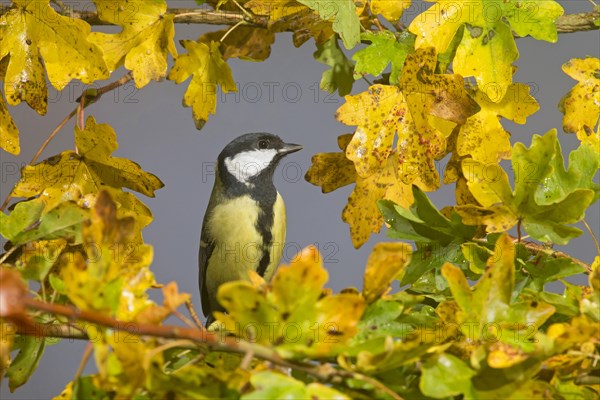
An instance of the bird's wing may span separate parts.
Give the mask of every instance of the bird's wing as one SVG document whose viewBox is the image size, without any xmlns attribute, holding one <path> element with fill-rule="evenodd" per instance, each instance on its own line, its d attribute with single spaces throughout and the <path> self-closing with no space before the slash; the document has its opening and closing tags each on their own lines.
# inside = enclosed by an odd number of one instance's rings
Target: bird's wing
<svg viewBox="0 0 600 400">
<path fill-rule="evenodd" d="M 208 261 L 214 249 L 215 245 L 214 241 L 209 241 L 205 225 L 207 224 L 203 224 L 199 249 L 199 285 L 201 297 L 201 302 L 203 314 L 208 318 L 212 320 L 212 311 L 210 307 L 210 302 L 206 285 L 206 276 Z"/>
</svg>

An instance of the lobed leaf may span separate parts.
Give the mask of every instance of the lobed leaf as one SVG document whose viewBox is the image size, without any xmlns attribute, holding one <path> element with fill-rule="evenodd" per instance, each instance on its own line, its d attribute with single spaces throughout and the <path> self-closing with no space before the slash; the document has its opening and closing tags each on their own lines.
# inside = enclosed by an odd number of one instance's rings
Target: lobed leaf
<svg viewBox="0 0 600 400">
<path fill-rule="evenodd" d="M 184 96 L 184 105 L 192 108 L 196 128 L 201 129 L 208 119 L 209 115 L 216 113 L 216 100 L 217 86 L 219 85 L 224 93 L 237 91 L 236 85 L 233 79 L 230 68 L 225 62 L 219 48 L 219 43 L 212 41 L 208 44 L 186 40 L 181 42 L 188 53 L 177 57 L 174 65 L 169 74 L 169 79 L 174 81 L 178 84 L 193 76 Z"/>
<path fill-rule="evenodd" d="M 167 13 L 167 2 L 162 0 L 149 1 L 139 0 L 94 0 L 99 18 L 103 21 L 121 26 L 122 30 L 116 34 L 109 34 L 101 32 L 93 32 L 90 36 L 90 41 L 96 44 L 103 50 L 106 63 L 111 72 L 123 65 L 128 69 L 132 71 L 137 88 L 141 88 L 148 84 L 150 80 L 158 81 L 166 76 L 168 52 L 175 58 L 177 54 L 174 42 L 174 16 Z"/>
</svg>

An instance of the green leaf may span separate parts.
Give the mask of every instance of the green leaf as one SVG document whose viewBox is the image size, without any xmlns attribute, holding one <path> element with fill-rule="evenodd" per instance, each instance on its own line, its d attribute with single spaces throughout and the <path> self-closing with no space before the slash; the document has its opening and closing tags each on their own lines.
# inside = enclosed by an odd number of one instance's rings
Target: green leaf
<svg viewBox="0 0 600 400">
<path fill-rule="evenodd" d="M 560 149 L 556 135 L 556 130 L 551 130 L 543 136 L 534 135 L 531 147 L 527 149 L 522 143 L 516 143 L 513 149 L 512 164 L 515 175 L 515 184 L 514 193 L 508 181 L 508 174 L 498 166 L 493 168 L 478 161 L 467 159 L 463 160 L 462 167 L 470 192 L 481 206 L 470 204 L 455 207 L 456 212 L 461 215 L 465 224 L 474 225 L 486 225 L 487 232 L 506 232 L 520 221 L 529 235 L 538 240 L 564 245 L 583 232 L 577 228 L 566 225 L 581 221 L 587 209 L 597 195 L 597 185 L 591 183 L 590 170 L 583 174 L 577 173 L 577 167 L 581 163 L 581 168 L 587 167 L 587 161 L 575 162 L 575 169 L 565 172 L 562 162 L 562 156 L 558 156 Z M 577 150 L 587 155 L 588 149 Z M 564 182 L 564 188 L 556 188 Z M 544 204 L 538 203 L 543 198 Z M 537 194 L 540 189 L 542 194 Z"/>
<path fill-rule="evenodd" d="M 331 67 L 331 68 L 323 72 L 320 84 L 320 88 L 330 93 L 334 93 L 337 90 L 340 96 L 345 96 L 351 92 L 353 83 L 353 64 L 347 58 L 339 46 L 337 36 L 334 36 L 323 44 L 317 43 L 317 50 L 313 55 L 316 61 Z"/>
<path fill-rule="evenodd" d="M 385 70 L 387 66 L 391 63 L 391 68 L 390 83 L 394 84 L 398 83 L 400 74 L 407 55 L 414 52 L 415 35 L 406 31 L 402 33 L 398 39 L 392 32 L 385 31 L 377 33 L 368 32 L 361 34 L 361 40 L 372 42 L 369 46 L 356 52 L 352 57 L 356 64 L 354 71 L 354 79 L 358 79 L 367 74 L 378 76 Z"/>
<path fill-rule="evenodd" d="M 8 384 L 11 392 L 26 383 L 35 370 L 43 354 L 45 346 L 45 340 L 42 338 L 31 336 L 20 336 L 17 340 L 17 347 L 19 348 L 19 352 L 7 370 L 6 375 L 9 381 Z"/>
<path fill-rule="evenodd" d="M 131 193 L 124 192 L 121 188 L 127 188 L 154 198 L 154 192 L 165 185 L 156 176 L 143 170 L 138 164 L 128 159 L 113 157 L 112 153 L 118 149 L 115 132 L 109 124 L 98 124 L 94 118 L 89 116 L 84 129 L 75 128 L 75 142 L 78 152 L 66 151 L 34 165 L 27 165 L 22 169 L 21 178 L 14 187 L 11 195 L 15 197 L 32 197 L 40 195 L 46 204 L 46 210 L 51 210 L 66 201 L 74 200 L 84 208 L 93 205 L 98 193 L 106 189 L 120 205 L 117 211 L 118 217 L 129 216 L 134 217 L 139 242 L 141 239 L 141 229 L 151 221 L 152 217 L 150 210 Z"/>
<path fill-rule="evenodd" d="M 323 294 L 323 286 L 329 276 L 323 265 L 323 261 L 315 247 L 310 246 L 302 251 L 300 255 L 289 266 L 280 266 L 271 282 L 271 290 L 266 293 L 258 287 L 246 281 L 233 281 L 222 284 L 219 288 L 216 298 L 228 313 L 214 312 L 215 316 L 225 331 L 258 343 L 276 345 L 279 353 L 287 357 L 300 356 L 332 356 L 344 349 L 346 344 L 357 332 L 357 325 L 366 305 L 363 297 L 356 293 Z M 301 291 L 296 290 L 301 287 Z"/>
<path fill-rule="evenodd" d="M 469 263 L 469 267 L 474 273 L 481 274 L 485 271 L 486 265 L 488 259 L 493 253 L 487 248 L 483 246 L 478 245 L 477 243 L 469 242 L 461 245 L 462 254 Z"/>
<path fill-rule="evenodd" d="M 8 215 L 4 214 L 4 212 L 0 213 L 0 234 L 14 243 L 14 239 L 28 229 L 31 229 L 34 224 L 38 222 L 44 207 L 44 203 L 38 199 L 20 202 L 16 204 L 12 212 Z"/>
<path fill-rule="evenodd" d="M 39 281 L 43 281 L 58 259 L 63 250 L 67 244 L 67 239 L 62 238 L 55 240 L 39 240 L 28 244 L 22 248 L 21 255 L 16 263 L 17 267 L 21 272 L 24 279 L 30 279 Z"/>
<path fill-rule="evenodd" d="M 600 165 L 600 159 L 590 143 L 583 143 L 575 150 L 569 154 L 569 164 L 568 169 L 565 169 L 560 143 L 557 139 L 554 156 L 550 162 L 551 173 L 545 178 L 541 180 L 540 184 L 536 189 L 534 198 L 537 204 L 542 205 L 547 205 L 563 201 L 568 195 L 579 189 L 591 189 L 595 194 L 593 202 L 597 201 L 600 196 L 600 185 L 594 182 L 593 180 Z"/>
<path fill-rule="evenodd" d="M 580 265 L 575 263 L 570 258 L 552 258 L 550 255 L 539 260 L 525 262 L 526 263 L 524 267 L 535 280 L 539 280 L 542 285 L 546 283 L 558 280 L 570 276 L 585 272 L 585 268 Z"/>
<path fill-rule="evenodd" d="M 94 385 L 94 376 L 85 376 L 80 378 L 73 383 L 72 395 L 71 399 L 76 400 L 82 399 L 89 400 L 106 400 L 111 399 L 107 392 Z"/>
<path fill-rule="evenodd" d="M 57 293 L 62 294 L 67 294 L 68 290 L 67 286 L 63 280 L 56 274 L 52 272 L 49 276 L 49 281 L 51 286 Z"/>
<path fill-rule="evenodd" d="M 51 210 L 41 218 L 39 224 L 35 228 L 24 231 L 13 237 L 12 241 L 14 245 L 18 245 L 36 240 L 43 239 L 48 240 L 60 238 L 74 238 L 75 243 L 81 243 L 81 231 L 83 222 L 89 219 L 89 211 L 78 206 L 73 202 L 66 202 L 60 204 Z"/>
<path fill-rule="evenodd" d="M 433 270 L 439 272 L 445 262 L 451 262 L 456 265 L 467 267 L 465 259 L 460 250 L 460 242 L 452 242 L 445 246 L 437 244 L 430 244 L 417 243 L 417 250 L 413 252 L 409 265 L 405 268 L 405 272 L 401 279 L 401 285 L 414 284 L 427 273 Z"/>
<path fill-rule="evenodd" d="M 388 237 L 400 239 L 413 240 L 425 243 L 437 242 L 445 246 L 458 238 L 471 239 L 475 233 L 475 228 L 462 224 L 459 218 L 453 216 L 452 220 L 445 217 L 430 201 L 424 192 L 416 186 L 413 186 L 414 203 L 408 208 L 397 205 L 388 200 L 381 200 L 377 202 L 380 210 L 384 216 L 385 221 L 390 227 L 388 231 Z"/>
<path fill-rule="evenodd" d="M 322 20 L 329 20 L 333 19 L 333 30 L 341 36 L 345 49 L 351 49 L 360 42 L 360 24 L 359 19 L 356 13 L 356 6 L 352 0 L 298 0 L 298 2 L 307 6 L 318 13 Z"/>
<path fill-rule="evenodd" d="M 262 371 L 252 375 L 250 381 L 255 390 L 241 397 L 242 400 L 287 399 L 349 399 L 346 395 L 330 387 L 317 383 L 313 383 L 306 385 L 302 382 L 290 377 L 271 371 Z"/>
<path fill-rule="evenodd" d="M 445 398 L 451 396 L 456 396 L 462 394 L 466 397 L 470 397 L 471 385 L 471 379 L 476 373 L 471 368 L 458 358 L 452 355 L 443 353 L 433 357 L 426 362 L 423 366 L 419 386 L 423 394 L 435 398 Z"/>
</svg>

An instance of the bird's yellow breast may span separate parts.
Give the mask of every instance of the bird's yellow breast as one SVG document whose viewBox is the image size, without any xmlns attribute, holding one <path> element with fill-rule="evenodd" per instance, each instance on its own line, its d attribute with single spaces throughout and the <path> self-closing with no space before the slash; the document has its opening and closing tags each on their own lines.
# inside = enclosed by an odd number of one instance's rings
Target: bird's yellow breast
<svg viewBox="0 0 600 400">
<path fill-rule="evenodd" d="M 210 215 L 209 236 L 214 240 L 215 246 L 208 262 L 206 274 L 206 282 L 209 292 L 215 293 L 220 284 L 234 280 L 248 280 L 248 269 L 256 270 L 263 255 L 264 245 L 262 238 L 256 227 L 260 210 L 258 203 L 247 194 L 236 198 L 225 201 L 215 206 Z M 285 241 L 286 223 L 285 206 L 281 197 L 278 193 L 273 212 L 272 243 L 269 247 L 270 261 L 264 275 L 265 280 L 270 280 L 281 258 Z"/>
</svg>

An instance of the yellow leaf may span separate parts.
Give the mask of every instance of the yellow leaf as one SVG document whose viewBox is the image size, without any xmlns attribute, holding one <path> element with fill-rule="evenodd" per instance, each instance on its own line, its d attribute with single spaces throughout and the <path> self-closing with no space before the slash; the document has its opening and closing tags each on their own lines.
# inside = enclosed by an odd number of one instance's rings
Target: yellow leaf
<svg viewBox="0 0 600 400">
<path fill-rule="evenodd" d="M 166 1 L 158 0 L 149 2 L 144 0 L 95 0 L 99 18 L 104 21 L 122 26 L 122 30 L 117 34 L 110 34 L 99 32 L 95 32 L 90 35 L 90 40 L 102 48 L 108 68 L 113 71 L 122 65 L 132 71 L 137 88 L 143 87 L 151 80 L 161 80 L 166 74 L 168 52 L 175 58 L 177 53 L 173 40 L 174 36 L 174 30 L 173 15 L 166 14 L 167 6 Z"/>
<path fill-rule="evenodd" d="M 487 358 L 488 365 L 493 368 L 508 368 L 522 362 L 523 361 L 528 358 L 528 355 L 518 348 L 502 342 L 497 342 L 492 344 Z"/>
<path fill-rule="evenodd" d="M 576 134 L 578 139 L 583 143 L 589 143 L 598 155 L 600 158 L 600 123 L 595 133 L 590 129 L 580 129 Z"/>
<path fill-rule="evenodd" d="M 84 226 L 83 233 L 84 237 L 83 252 L 75 251 L 63 253 L 59 261 L 61 277 L 66 285 L 68 297 L 79 309 L 107 312 L 129 321 L 149 303 L 146 292 L 154 283 L 154 278 L 148 267 L 152 260 L 152 246 L 138 243 L 133 240 L 135 235 L 134 221 L 133 217 L 118 218 L 115 204 L 107 192 L 101 191 L 97 198 L 90 223 Z"/>
<path fill-rule="evenodd" d="M 9 366 L 11 362 L 11 358 L 10 354 L 12 349 L 14 337 L 17 335 L 16 330 L 17 326 L 13 323 L 9 323 L 5 322 L 1 317 L 0 319 L 0 333 L 1 331 L 0 340 L 0 375 L 3 376 L 6 370 Z"/>
<path fill-rule="evenodd" d="M 257 15 L 268 16 L 271 23 L 276 21 L 307 10 L 312 13 L 312 10 L 294 0 L 250 0 L 245 3 L 244 6 L 255 14 Z M 317 20 L 317 14 L 313 14 L 313 18 Z"/>
<path fill-rule="evenodd" d="M 16 155 L 20 154 L 19 132 L 10 114 L 4 101 L 4 97 L 0 92 L 0 148 L 12 154 Z"/>
<path fill-rule="evenodd" d="M 22 175 L 11 193 L 13 197 L 31 197 L 40 195 L 46 204 L 45 213 L 65 201 L 73 200 L 85 207 L 93 207 L 98 191 L 107 190 L 118 204 L 118 217 L 134 216 L 138 232 L 152 220 L 152 215 L 149 209 L 131 193 L 124 192 L 121 188 L 128 188 L 154 198 L 154 191 L 162 187 L 163 183 L 154 175 L 145 171 L 136 163 L 124 158 L 111 157 L 111 153 L 117 150 L 116 134 L 109 124 L 97 124 L 93 117 L 89 117 L 83 130 L 75 127 L 75 143 L 79 152 L 66 151 L 33 166 L 27 165 L 22 170 Z"/>
<path fill-rule="evenodd" d="M 392 281 L 402 274 L 405 266 L 410 262 L 412 250 L 410 245 L 403 243 L 394 242 L 396 243 L 377 243 L 374 248 L 368 259 L 363 284 L 363 295 L 368 304 L 376 300 L 389 291 Z"/>
<path fill-rule="evenodd" d="M 162 290 L 164 298 L 164 306 L 170 310 L 173 311 L 190 299 L 191 295 L 187 293 L 179 293 L 178 286 L 176 282 L 170 282 Z"/>
<path fill-rule="evenodd" d="M 586 128 L 591 131 L 595 128 L 599 121 L 600 115 L 600 58 L 588 57 L 584 59 L 572 59 L 562 66 L 563 71 L 572 78 L 579 82 L 563 97 L 559 105 L 559 109 L 565 114 L 563 120 L 563 129 L 567 132 L 573 133 L 582 131 Z"/>
<path fill-rule="evenodd" d="M 510 134 L 505 130 L 500 122 L 500 116 L 524 125 L 527 117 L 539 109 L 537 102 L 529 93 L 530 88 L 526 85 L 518 83 L 509 86 L 505 96 L 499 101 L 493 101 L 483 92 L 477 89 L 472 95 L 481 108 L 479 112 L 467 119 L 465 124 L 461 126 L 457 139 L 456 150 L 459 156 L 470 156 L 475 160 L 488 164 L 496 163 L 502 159 L 510 158 L 511 153 Z"/>
<path fill-rule="evenodd" d="M 385 167 L 365 178 L 357 176 L 355 189 L 351 194 L 342 213 L 342 220 L 350 225 L 350 233 L 354 247 L 359 248 L 367 241 L 371 233 L 379 233 L 384 220 L 376 204 L 378 200 L 385 199 L 391 200 L 402 206 L 407 207 L 413 203 L 412 186 L 404 183 L 398 177 L 396 157 L 389 157 Z"/>
<path fill-rule="evenodd" d="M 477 27 L 470 30 L 466 28 L 462 40 L 457 49 L 453 63 L 454 71 L 464 76 L 474 76 L 479 87 L 486 91 L 498 92 L 497 96 L 490 96 L 492 100 L 504 98 L 508 86 L 512 83 L 512 63 L 518 58 L 519 54 L 510 29 L 505 23 L 499 23 L 493 28 L 483 28 Z"/>
<path fill-rule="evenodd" d="M 370 0 L 370 8 L 373 14 L 381 14 L 385 18 L 390 21 L 396 21 L 401 18 L 403 11 L 411 7 L 411 0 Z"/>
<path fill-rule="evenodd" d="M 185 40 L 181 42 L 188 53 L 177 57 L 174 65 L 169 74 L 169 78 L 179 84 L 193 75 L 192 79 L 184 96 L 184 105 L 192 107 L 193 114 L 197 129 L 201 129 L 208 119 L 209 115 L 216 113 L 216 101 L 217 85 L 220 85 L 223 92 L 235 92 L 237 89 L 229 67 L 224 61 L 219 48 L 219 43 L 213 41 L 209 44 Z"/>
<path fill-rule="evenodd" d="M 0 17 L 0 60 L 8 56 L 10 57 L 4 78 L 4 88 L 8 104 L 15 105 L 24 100 L 41 115 L 45 114 L 47 106 L 47 96 L 46 79 L 41 61 L 42 57 L 50 81 L 56 89 L 61 90 L 73 79 L 79 79 L 85 83 L 92 83 L 97 80 L 105 79 L 110 75 L 99 47 L 88 41 L 90 26 L 82 20 L 59 15 L 49 4 L 47 0 L 34 1 L 18 0 L 13 2 L 13 6 Z"/>
<path fill-rule="evenodd" d="M 395 86 L 381 85 L 373 85 L 367 91 L 353 96 L 351 95 L 345 96 L 346 103 L 337 110 L 336 117 L 339 121 L 347 125 L 356 125 L 357 129 L 351 141 L 346 149 L 346 157 L 354 162 L 357 174 L 362 177 L 367 177 L 384 167 L 389 156 L 392 152 L 392 145 L 396 131 L 400 131 L 406 123 L 408 109 L 399 88 Z"/>
<path fill-rule="evenodd" d="M 328 277 L 327 271 L 323 268 L 321 257 L 315 247 L 308 247 L 288 266 L 280 267 L 270 284 L 271 290 L 266 292 L 245 281 L 235 281 L 221 285 L 218 294 L 219 301 L 229 313 L 214 313 L 226 332 L 260 343 L 276 345 L 279 352 L 287 357 L 294 357 L 302 355 L 317 356 L 335 356 L 356 333 L 357 326 L 365 307 L 364 299 L 356 293 L 329 294 L 322 288 Z"/>
<path fill-rule="evenodd" d="M 350 225 L 350 231 L 354 246 L 358 248 L 365 243 L 372 232 L 379 232 L 383 223 L 383 218 L 376 205 L 377 200 L 384 198 L 392 200 L 399 204 L 409 206 L 413 201 L 411 186 L 405 184 L 399 180 L 397 175 L 398 171 L 396 157 L 389 157 L 384 168 L 376 171 L 371 175 L 365 178 L 357 176 L 351 161 L 347 159 L 344 152 L 337 153 L 321 153 L 313 156 L 312 165 L 305 177 L 307 181 L 322 187 L 322 191 L 326 193 L 356 181 L 356 187 L 350 196 L 342 214 L 342 219 Z M 351 135 L 343 135 L 338 138 L 338 145 L 341 150 L 347 150 Z"/>
<path fill-rule="evenodd" d="M 495 90 L 498 95 L 491 98 L 492 101 L 502 99 L 512 80 L 512 63 L 519 57 L 513 36 L 513 31 L 520 36 L 530 35 L 537 39 L 554 42 L 558 39 L 554 20 L 563 13 L 562 7 L 554 1 L 543 1 L 535 2 L 535 9 L 531 8 L 527 18 L 522 18 L 525 10 L 521 2 L 508 1 L 466 0 L 459 1 L 449 0 L 437 0 L 435 5 L 413 20 L 408 29 L 416 35 L 415 48 L 434 46 L 439 53 L 445 52 L 456 35 L 462 34 L 462 38 L 457 48 L 453 63 L 454 72 L 466 76 L 474 76 L 479 87 L 484 91 Z M 464 27 L 461 34 L 459 29 Z"/>
<path fill-rule="evenodd" d="M 328 193 L 342 187 L 350 184 L 356 181 L 356 173 L 353 162 L 348 160 L 345 153 L 346 148 L 352 137 L 352 134 L 346 134 L 338 137 L 338 145 L 342 152 L 332 153 L 319 153 L 313 156 L 311 160 L 311 166 L 304 177 L 308 182 L 321 187 L 323 193 Z"/>
</svg>

